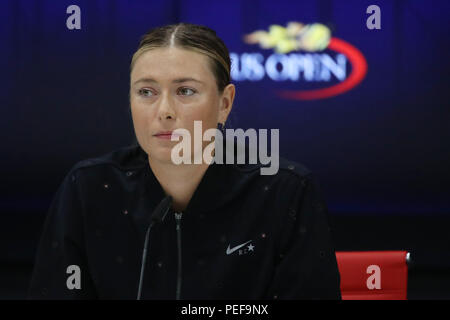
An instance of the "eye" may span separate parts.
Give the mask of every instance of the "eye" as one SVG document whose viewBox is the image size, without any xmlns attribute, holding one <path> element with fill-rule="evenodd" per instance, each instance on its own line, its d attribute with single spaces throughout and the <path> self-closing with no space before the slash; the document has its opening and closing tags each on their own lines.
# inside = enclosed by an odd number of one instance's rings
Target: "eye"
<svg viewBox="0 0 450 320">
<path fill-rule="evenodd" d="M 179 89 L 179 92 L 182 92 L 182 95 L 189 96 L 194 95 L 192 94 L 196 93 L 196 90 L 190 88 L 184 87 Z"/>
<path fill-rule="evenodd" d="M 138 92 L 139 95 L 148 97 L 149 96 L 153 95 L 152 91 L 151 90 L 146 88 L 141 88 L 143 89 L 139 89 Z"/>
</svg>

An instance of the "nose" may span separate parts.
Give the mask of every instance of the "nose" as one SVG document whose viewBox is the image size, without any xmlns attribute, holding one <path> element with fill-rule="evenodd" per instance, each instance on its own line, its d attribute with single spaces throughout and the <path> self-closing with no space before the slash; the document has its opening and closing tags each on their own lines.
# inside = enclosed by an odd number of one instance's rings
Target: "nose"
<svg viewBox="0 0 450 320">
<path fill-rule="evenodd" d="M 159 120 L 163 121 L 171 119 L 175 119 L 175 110 L 173 101 L 168 92 L 165 93 L 163 93 L 161 98 L 158 112 L 158 116 Z"/>
</svg>

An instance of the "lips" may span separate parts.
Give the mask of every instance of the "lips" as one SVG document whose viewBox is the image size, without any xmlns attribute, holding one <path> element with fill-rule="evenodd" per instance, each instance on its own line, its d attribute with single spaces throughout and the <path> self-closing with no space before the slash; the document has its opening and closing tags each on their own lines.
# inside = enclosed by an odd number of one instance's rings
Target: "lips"
<svg viewBox="0 0 450 320">
<path fill-rule="evenodd" d="M 155 134 L 156 136 L 163 135 L 171 135 L 172 133 L 172 131 L 160 131 L 162 132 L 157 132 L 159 133 Z"/>
<path fill-rule="evenodd" d="M 172 136 L 178 137 L 179 135 L 175 133 L 174 133 L 171 131 L 164 131 L 160 132 L 154 135 L 156 137 L 164 139 L 171 139 Z"/>
</svg>

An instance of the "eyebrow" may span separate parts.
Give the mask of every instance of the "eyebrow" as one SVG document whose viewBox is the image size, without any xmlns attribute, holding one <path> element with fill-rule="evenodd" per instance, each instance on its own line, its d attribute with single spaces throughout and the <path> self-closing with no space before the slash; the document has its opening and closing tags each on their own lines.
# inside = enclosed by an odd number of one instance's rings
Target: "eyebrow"
<svg viewBox="0 0 450 320">
<path fill-rule="evenodd" d="M 182 78 L 175 79 L 171 82 L 174 83 L 181 83 L 191 81 L 197 82 L 203 84 L 205 83 L 201 81 L 190 77 L 184 77 Z M 150 78 L 142 78 L 134 82 L 134 85 L 141 82 L 152 83 L 156 83 L 158 82 L 154 79 Z"/>
</svg>

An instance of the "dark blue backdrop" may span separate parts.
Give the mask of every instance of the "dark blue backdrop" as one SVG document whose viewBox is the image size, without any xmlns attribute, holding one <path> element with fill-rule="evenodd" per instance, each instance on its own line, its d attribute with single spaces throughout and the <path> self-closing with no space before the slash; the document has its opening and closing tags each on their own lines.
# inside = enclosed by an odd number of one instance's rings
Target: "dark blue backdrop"
<svg viewBox="0 0 450 320">
<path fill-rule="evenodd" d="M 147 1 L 11 0 L 0 2 L 1 135 L 2 139 L 0 210 L 4 218 L 2 225 L 2 259 L 22 259 L 29 262 L 35 248 L 13 250 L 9 241 L 14 238 L 16 248 L 20 247 L 22 235 L 31 233 L 36 236 L 51 199 L 66 173 L 75 162 L 111 151 L 131 143 L 134 135 L 128 108 L 129 62 L 141 35 L 152 27 L 181 21 L 206 25 L 215 30 L 233 53 L 259 52 L 267 56 L 268 51 L 243 43 L 242 35 L 261 29 L 266 30 L 273 24 L 285 25 L 290 21 L 326 24 L 332 31 L 332 36 L 344 40 L 359 49 L 367 60 L 368 70 L 362 82 L 351 90 L 331 98 L 306 101 L 287 100 L 276 96 L 273 91 L 293 85 L 267 79 L 257 82 L 236 80 L 237 92 L 231 119 L 231 126 L 243 128 L 280 128 L 280 155 L 304 164 L 318 176 L 331 214 L 337 217 L 345 215 L 379 217 L 393 216 L 450 217 L 450 212 L 449 45 L 450 27 L 448 21 L 450 1 L 334 1 L 330 0 L 304 1 Z M 67 30 L 66 25 L 66 8 L 73 3 L 81 7 L 81 30 Z M 381 7 L 381 30 L 366 29 L 366 7 L 375 3 Z"/>
<path fill-rule="evenodd" d="M 446 15 L 450 7 L 447 1 L 429 3 L 425 1 L 378 1 L 381 11 L 382 30 L 366 29 L 366 8 L 372 1 L 231 1 L 221 2 L 199 1 L 1 1 L 1 37 L 2 102 L 1 129 L 3 138 L 1 209 L 44 210 L 61 177 L 75 161 L 100 154 L 129 143 L 134 135 L 127 111 L 128 71 L 130 57 L 136 48 L 140 36 L 151 27 L 182 21 L 207 25 L 216 30 L 232 52 L 268 52 L 242 42 L 243 35 L 259 29 L 267 30 L 270 24 L 286 25 L 289 21 L 324 23 L 332 29 L 332 35 L 350 43 L 362 52 L 368 64 L 367 75 L 360 84 L 348 92 L 331 98 L 309 101 L 279 99 L 272 91 L 285 85 L 267 79 L 259 82 L 236 81 L 237 93 L 231 120 L 233 127 L 252 128 L 280 128 L 280 155 L 304 163 L 320 177 L 332 213 L 421 214 L 450 214 L 449 182 L 450 178 L 449 81 L 449 26 Z M 66 7 L 75 3 L 81 8 L 81 30 L 66 29 Z"/>
</svg>

